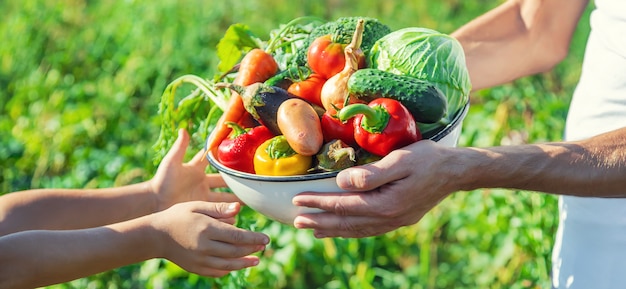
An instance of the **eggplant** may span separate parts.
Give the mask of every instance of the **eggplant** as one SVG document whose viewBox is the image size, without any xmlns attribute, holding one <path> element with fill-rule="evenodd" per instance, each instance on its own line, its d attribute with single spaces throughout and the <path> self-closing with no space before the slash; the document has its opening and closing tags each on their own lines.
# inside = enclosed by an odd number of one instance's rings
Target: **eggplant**
<svg viewBox="0 0 626 289">
<path fill-rule="evenodd" d="M 286 90 L 277 86 L 273 86 L 258 82 L 247 86 L 243 86 L 230 83 L 217 83 L 215 87 L 222 88 L 228 88 L 241 95 L 245 109 L 256 121 L 265 126 L 275 135 L 280 135 L 281 133 L 277 121 L 277 113 L 278 109 L 283 102 L 291 98 L 297 97 Z"/>
</svg>

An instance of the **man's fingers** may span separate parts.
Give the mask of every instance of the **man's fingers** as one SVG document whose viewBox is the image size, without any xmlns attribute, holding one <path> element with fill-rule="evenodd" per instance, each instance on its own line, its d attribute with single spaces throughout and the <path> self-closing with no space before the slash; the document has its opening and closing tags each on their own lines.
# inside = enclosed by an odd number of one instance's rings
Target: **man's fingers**
<svg viewBox="0 0 626 289">
<path fill-rule="evenodd" d="M 297 206 L 316 208 L 341 216 L 350 216 L 359 215 L 363 216 L 372 215 L 376 215 L 373 208 L 380 208 L 381 204 L 377 204 L 376 198 L 379 193 L 376 191 L 370 191 L 368 192 L 362 192 L 330 193 L 324 193 L 306 192 L 298 194 L 292 199 L 292 203 Z"/>
<path fill-rule="evenodd" d="M 394 151 L 384 158 L 377 162 L 356 167 L 349 168 L 342 171 L 337 175 L 337 185 L 344 190 L 357 191 L 363 191 L 372 190 L 389 183 L 406 177 L 410 174 L 411 168 L 402 167 L 402 161 L 401 153 Z"/>
<path fill-rule="evenodd" d="M 294 219 L 294 226 L 299 229 L 313 229 L 316 238 L 336 237 L 359 238 L 379 235 L 394 229 L 386 222 L 390 221 L 374 217 L 364 217 L 360 216 L 352 217 L 342 217 L 328 213 L 316 213 L 314 214 L 305 214 L 298 216 Z"/>
</svg>

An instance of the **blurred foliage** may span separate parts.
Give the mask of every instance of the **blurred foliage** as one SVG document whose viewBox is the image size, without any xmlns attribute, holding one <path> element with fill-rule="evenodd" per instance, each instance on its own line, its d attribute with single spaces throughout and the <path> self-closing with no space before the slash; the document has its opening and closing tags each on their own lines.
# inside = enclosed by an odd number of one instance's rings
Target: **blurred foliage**
<svg viewBox="0 0 626 289">
<path fill-rule="evenodd" d="M 270 30 L 299 16 L 312 15 L 327 19 L 359 15 L 377 18 L 394 29 L 410 26 L 424 26 L 448 33 L 502 1 L 411 1 L 337 0 L 316 1 L 252 0 L 213 1 L 183 0 L 143 1 L 25 0 L 0 2 L 4 16 L 0 30 L 0 193 L 43 187 L 103 187 L 127 184 L 150 178 L 154 171 L 152 146 L 157 139 L 160 123 L 158 108 L 160 97 L 168 83 L 185 73 L 211 77 L 216 68 L 215 46 L 230 24 L 247 23 L 260 37 L 266 37 Z M 556 197 L 531 192 L 500 190 L 480 190 L 454 194 L 430 212 L 417 224 L 377 237 L 358 239 L 314 239 L 309 231 L 299 231 L 269 220 L 247 208 L 241 213 L 240 226 L 268 233 L 273 238 L 258 267 L 233 273 L 220 279 L 210 279 L 191 274 L 164 260 L 150 260 L 49 288 L 439 288 L 549 288 L 550 253 L 557 222 Z M 586 14 L 574 39 L 571 55 L 551 72 L 522 79 L 510 84 L 477 92 L 471 97 L 472 106 L 464 126 L 459 146 L 485 146 L 560 140 L 570 97 L 580 72 L 579 66 L 589 29 Z M 202 147 L 201 138 L 196 137 L 190 155 Z"/>
</svg>

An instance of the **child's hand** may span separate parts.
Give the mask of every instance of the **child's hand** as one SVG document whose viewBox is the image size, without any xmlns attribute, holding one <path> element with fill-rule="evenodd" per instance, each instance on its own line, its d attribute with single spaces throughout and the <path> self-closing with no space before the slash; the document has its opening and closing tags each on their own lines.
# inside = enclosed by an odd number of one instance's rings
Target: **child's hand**
<svg viewBox="0 0 626 289">
<path fill-rule="evenodd" d="M 236 202 L 232 203 L 217 203 L 196 201 L 177 204 L 166 210 L 153 215 L 152 227 L 156 229 L 159 233 L 160 246 L 163 258 L 170 260 L 186 270 L 203 276 L 218 277 L 223 276 L 231 271 L 258 265 L 259 258 L 249 254 L 263 250 L 270 240 L 265 234 L 243 230 L 232 225 L 235 215 L 239 212 L 240 204 Z"/>
<path fill-rule="evenodd" d="M 196 200 L 218 202 L 234 202 L 239 201 L 235 195 L 228 193 L 211 192 L 211 188 L 222 188 L 227 186 L 219 174 L 206 174 L 206 169 L 208 162 L 204 157 L 204 150 L 200 151 L 187 163 L 183 163 L 184 158 L 189 141 L 189 136 L 186 130 L 180 128 L 177 140 L 162 161 L 154 177 L 149 181 L 151 190 L 155 193 L 157 201 L 156 211 L 164 210 L 177 203 Z"/>
</svg>

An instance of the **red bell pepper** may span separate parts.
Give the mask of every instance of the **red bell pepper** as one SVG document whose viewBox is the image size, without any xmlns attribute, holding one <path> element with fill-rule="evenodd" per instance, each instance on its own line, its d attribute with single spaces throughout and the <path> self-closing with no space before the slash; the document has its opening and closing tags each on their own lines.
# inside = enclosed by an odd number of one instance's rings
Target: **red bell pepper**
<svg viewBox="0 0 626 289">
<path fill-rule="evenodd" d="M 378 98 L 366 104 L 353 104 L 346 106 L 339 111 L 338 116 L 340 120 L 344 121 L 354 117 L 353 123 L 354 127 L 354 136 L 357 144 L 365 150 L 375 155 L 384 156 L 394 150 L 405 146 L 420 140 L 422 137 L 414 119 L 406 107 L 396 100 L 388 98 Z"/>
<path fill-rule="evenodd" d="M 232 128 L 231 134 L 221 142 L 217 149 L 216 157 L 219 162 L 225 166 L 241 172 L 251 173 L 255 173 L 253 164 L 255 150 L 264 142 L 274 136 L 267 127 L 261 125 L 249 129 L 245 129 L 236 123 L 232 122 L 229 122 L 225 124 Z"/>
<path fill-rule="evenodd" d="M 330 111 L 326 111 L 321 117 L 321 125 L 324 138 L 324 142 L 327 143 L 333 140 L 337 139 L 341 140 L 346 144 L 353 147 L 357 145 L 357 144 L 354 138 L 354 127 L 351 121 L 342 122 L 336 115 L 332 115 Z"/>
</svg>

